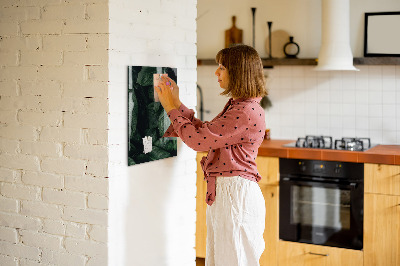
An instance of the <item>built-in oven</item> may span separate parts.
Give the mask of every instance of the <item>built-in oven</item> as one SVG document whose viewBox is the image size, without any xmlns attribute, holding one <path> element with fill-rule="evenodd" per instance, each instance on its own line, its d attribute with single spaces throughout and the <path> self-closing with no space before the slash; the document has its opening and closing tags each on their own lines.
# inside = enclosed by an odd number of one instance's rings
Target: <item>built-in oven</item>
<svg viewBox="0 0 400 266">
<path fill-rule="evenodd" d="M 292 159 L 281 158 L 279 162 L 280 174 L 279 236 L 283 240 L 329 246 L 361 250 L 363 247 L 363 216 L 364 168 L 363 164 L 346 162 Z"/>
</svg>

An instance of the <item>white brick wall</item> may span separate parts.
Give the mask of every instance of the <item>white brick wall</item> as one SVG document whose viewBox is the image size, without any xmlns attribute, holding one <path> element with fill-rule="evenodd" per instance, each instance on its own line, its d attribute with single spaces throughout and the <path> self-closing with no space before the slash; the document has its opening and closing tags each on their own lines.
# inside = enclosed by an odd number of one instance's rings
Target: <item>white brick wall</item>
<svg viewBox="0 0 400 266">
<path fill-rule="evenodd" d="M 108 100 L 108 1 L 4 0 L 0 2 L 0 191 L 0 265 L 107 265 L 108 172 L 107 126 Z"/>
<path fill-rule="evenodd" d="M 151 0 L 147 1 L 135 0 L 130 1 L 110 0 L 110 47 L 109 76 L 110 84 L 109 91 L 110 107 L 108 140 L 109 146 L 110 205 L 109 228 L 109 265 L 140 265 L 153 266 L 168 265 L 195 265 L 195 206 L 196 176 L 195 153 L 178 140 L 178 156 L 162 160 L 127 167 L 127 65 L 146 66 L 165 66 L 177 68 L 181 99 L 188 107 L 193 108 L 196 104 L 196 19 L 197 13 L 196 0 Z"/>
</svg>

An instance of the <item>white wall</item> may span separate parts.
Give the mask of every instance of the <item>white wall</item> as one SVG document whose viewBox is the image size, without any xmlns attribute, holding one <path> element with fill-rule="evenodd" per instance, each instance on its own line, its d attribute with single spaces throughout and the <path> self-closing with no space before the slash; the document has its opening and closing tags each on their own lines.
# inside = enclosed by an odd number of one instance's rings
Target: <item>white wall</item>
<svg viewBox="0 0 400 266">
<path fill-rule="evenodd" d="M 331 135 L 335 138 L 348 137 L 370 137 L 372 142 L 383 144 L 400 144 L 400 84 L 400 66 L 370 66 L 362 65 L 359 72 L 334 71 L 326 72 L 314 72 L 311 66 L 276 66 L 272 69 L 264 70 L 273 107 L 266 112 L 266 123 L 271 129 L 271 137 L 277 139 L 293 139 L 309 134 L 320 134 Z M 249 33 L 245 40 L 251 46 L 251 14 L 250 7 L 254 6 L 260 9 L 260 14 L 264 9 L 266 20 L 273 20 L 275 25 L 284 25 L 283 29 L 292 31 L 302 49 L 299 57 L 317 57 L 320 45 L 320 1 L 262 1 L 225 3 L 221 1 L 212 5 L 211 1 L 203 1 L 199 3 L 198 36 L 198 58 L 214 58 L 217 51 L 223 47 L 223 30 L 230 28 L 230 18 L 234 13 L 238 18 L 238 24 L 241 17 L 247 18 L 248 23 L 240 26 Z M 351 29 L 350 33 L 352 50 L 355 56 L 361 57 L 363 53 L 364 12 L 392 11 L 400 10 L 400 1 L 387 0 L 378 2 L 370 1 L 351 0 Z M 205 115 L 205 120 L 211 120 L 223 107 L 227 99 L 219 95 L 220 89 L 214 74 L 216 66 L 198 66 L 198 83 L 204 91 L 204 109 L 211 112 Z M 256 48 L 262 56 L 266 56 L 263 46 L 263 37 L 258 42 L 256 33 Z M 210 21 L 215 21 L 212 31 Z M 299 4 L 302 7 L 289 8 Z M 267 18 L 277 16 L 273 19 Z"/>
<path fill-rule="evenodd" d="M 178 82 L 182 101 L 189 107 L 193 108 L 196 104 L 196 0 L 154 0 L 146 1 L 136 0 L 130 1 L 110 0 L 109 98 L 110 102 L 109 127 L 109 145 L 110 149 L 109 162 L 110 187 L 109 246 L 109 265 L 195 265 L 195 220 L 196 168 L 195 153 L 178 140 L 178 156 L 128 167 L 127 160 L 127 65 L 176 67 L 178 72 Z"/>
<path fill-rule="evenodd" d="M 60 1 L 1 1 L 0 6 L 0 177 L 0 265 L 106 265 L 107 257 L 108 182 L 107 175 L 108 154 L 107 145 L 107 117 L 108 107 L 107 92 L 108 62 L 107 50 L 108 46 L 108 6 L 100 1 L 95 3 L 82 1 L 67 3 Z"/>
</svg>

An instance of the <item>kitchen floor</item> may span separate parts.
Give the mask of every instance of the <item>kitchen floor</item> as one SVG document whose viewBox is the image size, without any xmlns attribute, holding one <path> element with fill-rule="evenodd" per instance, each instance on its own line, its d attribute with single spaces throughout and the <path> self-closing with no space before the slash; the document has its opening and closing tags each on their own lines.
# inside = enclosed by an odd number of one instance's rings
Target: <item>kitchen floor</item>
<svg viewBox="0 0 400 266">
<path fill-rule="evenodd" d="M 205 266 L 205 259 L 204 258 L 200 258 L 196 257 L 196 266 Z"/>
</svg>

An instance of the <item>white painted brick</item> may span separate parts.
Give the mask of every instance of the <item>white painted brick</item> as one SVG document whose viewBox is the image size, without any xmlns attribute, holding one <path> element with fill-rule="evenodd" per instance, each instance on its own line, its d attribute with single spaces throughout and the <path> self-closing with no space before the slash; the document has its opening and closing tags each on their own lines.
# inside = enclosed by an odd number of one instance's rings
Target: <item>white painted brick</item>
<svg viewBox="0 0 400 266">
<path fill-rule="evenodd" d="M 41 229 L 42 225 L 42 221 L 38 218 L 28 217 L 24 215 L 1 212 L 0 213 L 0 225 L 15 228 L 27 229 L 32 230 L 37 230 Z"/>
<path fill-rule="evenodd" d="M 35 65 L 33 66 L 42 65 L 51 66 L 54 65 L 61 65 L 63 62 L 62 53 L 58 51 L 48 51 L 44 52 L 40 51 L 23 51 L 21 52 L 20 61 L 20 65 L 25 66 Z"/>
<path fill-rule="evenodd" d="M 17 150 L 19 146 L 19 141 L 13 140 L 4 139 L 0 139 L 0 152 L 4 153 L 15 154 L 17 153 Z M 1 176 L 0 179 L 1 181 Z"/>
<path fill-rule="evenodd" d="M 98 34 L 103 34 L 108 33 L 108 20 L 106 21 L 102 20 L 98 20 L 98 21 L 81 19 L 81 20 L 75 19 L 77 20 L 69 21 L 63 27 L 63 33 L 66 34 Z"/>
<path fill-rule="evenodd" d="M 190 56 L 186 56 L 186 64 L 188 67 L 189 68 L 196 68 L 197 66 L 197 57 L 192 55 L 188 55 Z"/>
<path fill-rule="evenodd" d="M 39 66 L 38 69 L 37 75 L 38 79 L 43 80 L 66 81 L 83 81 L 85 78 L 86 69 L 82 66 L 52 66 L 54 67 L 46 66 Z"/>
<path fill-rule="evenodd" d="M 8 80 L 6 81 L 0 81 L 0 88 L 1 88 L 0 92 L 0 96 L 17 96 L 17 83 L 14 81 Z"/>
<path fill-rule="evenodd" d="M 91 160 L 98 161 L 107 161 L 108 157 L 108 153 L 107 146 L 93 145 L 66 145 L 64 148 L 64 155 L 68 157 L 75 158 Z"/>
<path fill-rule="evenodd" d="M 10 66 L 6 68 L 3 68 L 0 72 L 0 80 L 20 80 L 33 81 L 37 80 L 38 76 L 38 74 L 37 67 L 33 66 Z"/>
<path fill-rule="evenodd" d="M 105 145 L 108 143 L 108 131 L 103 129 L 83 129 L 82 134 L 83 132 L 83 143 L 86 144 Z"/>
<path fill-rule="evenodd" d="M 106 253 L 107 254 L 102 254 L 102 256 L 91 257 L 88 261 L 86 265 L 87 266 L 107 266 L 108 264 L 108 262 L 107 257 L 108 259 L 108 254 Z"/>
<path fill-rule="evenodd" d="M 84 239 L 86 236 L 86 230 L 87 226 L 86 224 L 70 222 L 65 222 L 66 224 L 66 229 L 65 236 L 69 236 L 70 237 Z"/>
<path fill-rule="evenodd" d="M 57 126 L 61 124 L 62 122 L 62 113 L 60 112 L 51 111 L 47 112 L 38 112 L 22 111 L 18 113 L 18 121 L 24 125 L 45 126 Z"/>
<path fill-rule="evenodd" d="M 37 187 L 32 186 L 28 186 L 20 184 L 4 183 L 4 182 L 0 184 L 0 189 L 1 195 L 5 196 L 5 197 L 18 199 L 35 200 L 39 200 L 40 198 L 41 192 L 39 188 Z"/>
<path fill-rule="evenodd" d="M 108 197 L 107 197 L 100 195 L 91 193 L 91 194 L 88 195 L 88 207 L 91 208 L 96 209 L 100 209 L 107 210 L 108 208 Z"/>
<path fill-rule="evenodd" d="M 14 36 L 18 35 L 18 24 L 14 22 L 0 22 L 0 35 L 3 36 Z"/>
<path fill-rule="evenodd" d="M 1 196 L 0 197 L 0 211 L 11 212 L 18 212 L 18 200 L 16 199 L 8 198 Z"/>
<path fill-rule="evenodd" d="M 103 178 L 108 176 L 108 164 L 107 162 L 89 161 L 88 160 L 86 174 L 94 176 L 98 178 Z"/>
<path fill-rule="evenodd" d="M 63 96 L 70 97 L 93 97 L 106 98 L 108 94 L 108 86 L 106 82 L 88 81 L 84 81 L 86 82 L 64 82 L 64 91 Z"/>
<path fill-rule="evenodd" d="M 191 18 L 190 17 L 178 16 L 176 21 L 176 25 L 179 25 L 180 27 L 181 28 L 194 31 L 196 30 L 196 21 L 195 17 Z"/>
<path fill-rule="evenodd" d="M 22 181 L 24 184 L 38 186 L 52 188 L 63 188 L 64 184 L 64 179 L 62 175 L 38 172 L 29 171 L 25 171 L 22 175 Z"/>
<path fill-rule="evenodd" d="M 12 243 L 17 243 L 18 241 L 17 230 L 13 228 L 6 227 L 0 226 L 0 240 L 6 241 Z"/>
<path fill-rule="evenodd" d="M 44 203 L 40 201 L 21 201 L 21 214 L 26 215 L 30 217 L 38 217 L 43 218 L 60 219 L 61 217 L 63 212 L 62 207 L 54 204 L 50 204 Z"/>
<path fill-rule="evenodd" d="M 108 228 L 104 226 L 92 225 L 90 230 L 88 233 L 91 239 L 95 241 L 104 242 L 102 243 L 107 243 L 108 235 Z"/>
<path fill-rule="evenodd" d="M 4 154 L 0 154 L 0 165 L 4 166 L 8 168 L 18 169 L 29 170 L 39 170 L 39 161 L 37 157 L 36 156 L 17 154 L 19 155 L 10 155 L 3 153 Z"/>
<path fill-rule="evenodd" d="M 29 230 L 20 230 L 19 232 L 21 236 L 21 242 L 27 246 L 31 246 L 43 248 L 47 248 L 53 250 L 57 250 L 61 248 L 62 237 L 60 236 L 56 236 L 37 232 Z"/>
<path fill-rule="evenodd" d="M 61 236 L 65 235 L 66 229 L 66 222 L 60 220 L 44 219 L 43 222 L 43 232 L 46 233 L 54 235 L 61 235 Z"/>
<path fill-rule="evenodd" d="M 75 35 L 71 34 L 69 35 L 55 35 L 43 36 L 43 50 L 46 51 L 54 51 L 52 50 L 61 51 L 85 51 L 86 49 L 87 43 L 86 38 L 88 38 L 84 35 Z"/>
<path fill-rule="evenodd" d="M 56 204 L 60 204 L 69 206 L 78 207 L 84 208 L 86 204 L 86 194 L 79 192 L 75 192 L 63 190 L 64 189 L 58 190 L 54 190 L 46 188 L 44 188 L 43 191 L 43 201 L 46 202 Z"/>
<path fill-rule="evenodd" d="M 49 20 L 55 20 L 66 19 L 68 24 L 69 20 L 81 19 L 85 19 L 85 6 L 81 4 L 68 4 L 64 5 L 55 5 L 45 6 L 43 9 L 42 16 L 42 20 L 46 21 Z"/>
<path fill-rule="evenodd" d="M 47 249 L 43 249 L 42 252 L 42 263 L 48 263 L 52 265 L 63 266 L 72 266 L 70 265 L 79 266 L 85 266 L 85 264 L 86 258 L 83 256 L 69 253 L 61 249 L 57 251 L 55 251 Z"/>
<path fill-rule="evenodd" d="M 14 257 L 4 255 L 0 254 L 0 265 L 11 266 L 18 266 L 18 259 Z"/>
<path fill-rule="evenodd" d="M 108 55 L 106 51 L 102 52 L 90 50 L 88 51 L 65 51 L 64 54 L 64 65 L 107 65 L 108 61 Z"/>
<path fill-rule="evenodd" d="M 41 167 L 42 171 L 52 173 L 66 174 L 77 175 L 81 175 L 84 173 L 85 169 L 85 162 L 81 160 L 69 159 L 60 158 L 60 159 L 59 159 L 46 158 L 42 160 Z"/>
<path fill-rule="evenodd" d="M 40 266 L 43 264 L 39 261 L 35 261 L 26 259 L 20 259 L 19 262 L 20 262 L 19 266 Z"/>
<path fill-rule="evenodd" d="M 61 34 L 61 31 L 63 24 L 61 20 L 46 21 L 38 20 L 36 21 L 31 21 L 21 22 L 20 27 L 21 25 L 21 30 L 22 34 Z"/>
<path fill-rule="evenodd" d="M 66 97 L 54 97 L 40 96 L 33 99 L 27 103 L 26 109 L 30 110 L 46 112 L 50 111 L 69 112 L 73 113 L 78 112 L 85 112 L 84 99 L 80 98 Z"/>
<path fill-rule="evenodd" d="M 34 5 L 43 6 L 52 5 L 59 4 L 60 4 L 65 1 L 61 0 L 19 0 L 18 3 L 19 5 L 24 6 L 36 6 Z"/>
<path fill-rule="evenodd" d="M 91 66 L 86 66 L 88 73 L 88 78 L 89 80 L 98 81 L 108 81 L 108 66 L 106 65 L 98 66 L 95 65 Z"/>
<path fill-rule="evenodd" d="M 4 111 L 0 112 L 0 123 L 7 124 L 17 124 L 16 115 L 17 111 L 15 110 L 11 111 Z"/>
<path fill-rule="evenodd" d="M 18 58 L 19 52 L 17 51 L 9 51 L 11 52 L 4 51 L 6 52 L 0 51 L 0 56 L 1 60 L 0 62 L 0 66 L 17 66 L 19 62 L 19 56 Z"/>
<path fill-rule="evenodd" d="M 75 254 L 79 254 L 91 256 L 100 256 L 104 257 L 107 252 L 107 246 L 106 244 L 88 240 L 75 239 L 73 238 L 67 237 L 65 240 L 65 244 L 66 250 L 70 252 Z"/>
<path fill-rule="evenodd" d="M 9 22 L 14 21 L 23 21 L 31 19 L 39 19 L 40 17 L 40 9 L 41 8 L 32 6 L 30 7 L 25 7 L 16 6 L 12 7 L 4 8 L 0 9 L 0 20 Z"/>
<path fill-rule="evenodd" d="M 76 222 L 93 224 L 102 225 L 107 225 L 107 211 L 101 210 L 83 209 L 72 207 L 68 207 L 66 206 L 64 210 L 63 220 Z"/>
<path fill-rule="evenodd" d="M 61 144 L 57 143 L 47 142 L 33 142 L 21 141 L 20 144 L 21 153 L 24 154 L 38 155 L 45 156 L 55 157 L 59 157 L 61 156 L 62 148 Z"/>
<path fill-rule="evenodd" d="M 31 126 L 2 126 L 0 130 L 0 137 L 4 138 L 22 140 L 36 140 L 37 134 L 35 127 Z"/>
<path fill-rule="evenodd" d="M 100 98 L 97 97 L 93 98 L 85 98 L 83 101 L 83 107 L 86 113 L 95 113 L 99 115 L 106 114 L 108 113 L 108 99 L 102 99 Z"/>
<path fill-rule="evenodd" d="M 11 257 L 25 258 L 33 260 L 39 260 L 40 258 L 40 253 L 41 253 L 40 249 L 36 247 L 32 247 L 20 244 L 13 244 L 8 242 L 2 241 L 0 241 L 0 253 L 4 255 L 13 256 Z"/>
<path fill-rule="evenodd" d="M 101 34 L 95 33 L 97 34 L 87 34 L 87 49 L 92 51 L 93 50 L 103 51 L 104 52 L 108 54 L 109 50 L 109 34 Z"/>
<path fill-rule="evenodd" d="M 109 16 L 109 7 L 107 3 L 101 4 L 96 3 L 94 4 L 88 4 L 87 7 L 87 19 L 94 20 L 108 20 Z"/>
<path fill-rule="evenodd" d="M 81 130 L 78 128 L 72 128 L 52 127 L 44 127 L 40 133 L 40 141 L 60 142 L 75 143 L 79 143 L 81 139 Z"/>
<path fill-rule="evenodd" d="M 179 55 L 188 55 L 195 56 L 197 52 L 197 48 L 196 44 L 185 42 L 179 42 L 181 43 L 177 43 L 175 47 L 176 53 Z"/>
<path fill-rule="evenodd" d="M 10 182 L 15 182 L 16 180 L 16 172 L 14 170 L 5 168 L 0 168 L 0 181 Z"/>
<path fill-rule="evenodd" d="M 28 36 L 11 36 L 7 37 L 5 36 L 1 36 L 4 37 L 0 39 L 0 47 L 2 51 L 15 51 L 19 50 L 24 51 L 33 51 L 40 50 L 42 47 L 42 38 L 40 35 L 36 35 L 32 36 L 30 35 L 26 35 Z"/>
<path fill-rule="evenodd" d="M 61 96 L 62 91 L 61 90 L 61 83 L 57 81 L 44 80 L 35 82 L 30 82 L 20 81 L 19 84 L 20 90 L 22 95 L 42 96 L 43 95 L 51 97 L 57 96 Z"/>
<path fill-rule="evenodd" d="M 107 116 L 102 116 L 100 117 L 96 114 L 80 114 L 76 113 L 74 114 L 70 114 L 66 113 L 65 115 L 64 113 L 64 125 L 65 127 L 74 128 L 92 128 L 103 129 L 107 129 Z"/>
</svg>

